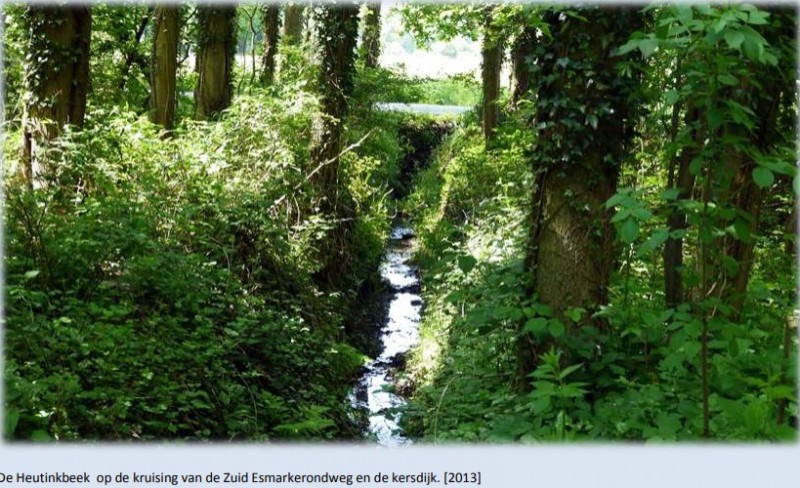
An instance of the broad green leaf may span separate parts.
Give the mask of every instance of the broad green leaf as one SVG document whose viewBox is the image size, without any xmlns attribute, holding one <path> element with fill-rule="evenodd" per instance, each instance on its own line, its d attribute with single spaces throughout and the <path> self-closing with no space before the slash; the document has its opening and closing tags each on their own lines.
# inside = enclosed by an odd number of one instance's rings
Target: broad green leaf
<svg viewBox="0 0 800 488">
<path fill-rule="evenodd" d="M 477 259 L 470 255 L 458 256 L 458 266 L 464 273 L 468 273 L 475 267 L 477 263 Z"/>
<path fill-rule="evenodd" d="M 766 188 L 770 186 L 774 183 L 774 177 L 773 173 L 768 169 L 763 167 L 759 167 L 754 170 L 752 176 L 755 183 L 761 188 Z"/>
<path fill-rule="evenodd" d="M 550 334 L 554 337 L 559 337 L 563 335 L 565 331 L 565 328 L 564 324 L 557 320 L 551 320 L 548 327 Z"/>
<path fill-rule="evenodd" d="M 753 35 L 745 37 L 743 44 L 743 50 L 745 54 L 750 60 L 755 61 L 760 61 L 762 56 L 764 52 L 764 45 L 763 40 Z"/>
<path fill-rule="evenodd" d="M 768 23 L 767 19 L 770 14 L 766 12 L 757 10 L 752 10 L 754 11 L 750 11 L 748 23 L 752 25 L 764 25 Z"/>
<path fill-rule="evenodd" d="M 658 46 L 658 40 L 654 39 L 644 39 L 640 41 L 638 46 L 644 57 L 647 58 L 655 51 Z"/>
<path fill-rule="evenodd" d="M 585 309 L 581 308 L 572 308 L 565 310 L 564 315 L 574 322 L 578 322 L 581 318 L 585 312 Z"/>
<path fill-rule="evenodd" d="M 639 224 L 635 219 L 629 218 L 623 222 L 620 226 L 619 230 L 620 234 L 620 239 L 625 243 L 630 243 L 634 242 L 639 232 Z"/>
<path fill-rule="evenodd" d="M 745 35 L 741 31 L 728 29 L 724 36 L 726 42 L 730 48 L 735 49 L 739 49 L 741 45 L 745 38 Z"/>
<path fill-rule="evenodd" d="M 26 279 L 31 279 L 39 275 L 40 274 L 40 270 L 32 270 L 25 272 L 24 277 Z"/>
<path fill-rule="evenodd" d="M 547 328 L 549 320 L 545 318 L 540 317 L 536 317 L 528 320 L 522 330 L 523 333 L 531 333 L 538 334 L 544 332 Z"/>
</svg>

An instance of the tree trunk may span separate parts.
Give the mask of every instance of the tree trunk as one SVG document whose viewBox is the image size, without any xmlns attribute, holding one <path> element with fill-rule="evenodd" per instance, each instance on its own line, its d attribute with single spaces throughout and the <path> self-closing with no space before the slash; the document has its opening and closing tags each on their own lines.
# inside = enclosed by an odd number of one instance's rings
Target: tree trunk
<svg viewBox="0 0 800 488">
<path fill-rule="evenodd" d="M 230 105 L 232 97 L 232 72 L 236 47 L 236 7 L 232 5 L 221 5 L 217 6 L 198 6 L 198 42 L 197 65 L 198 79 L 195 95 L 195 119 L 204 120 L 213 117 Z"/>
<path fill-rule="evenodd" d="M 755 259 L 755 237 L 759 229 L 764 190 L 754 183 L 753 172 L 758 166 L 751 153 L 730 149 L 726 155 L 730 174 L 717 177 L 715 183 L 721 186 L 720 198 L 723 204 L 736 208 L 737 219 L 744 219 L 739 228 L 746 226 L 746 236 L 726 236 L 723 243 L 723 262 L 714 264 L 721 272 L 717 274 L 716 282 L 719 293 L 733 308 L 733 319 L 737 321 L 743 307 L 750 275 Z M 777 148 L 785 134 L 790 131 L 778 126 L 780 104 L 784 93 L 791 93 L 790 98 L 795 99 L 795 82 L 792 76 L 787 77 L 784 73 L 792 73 L 795 67 L 794 44 L 791 40 L 796 26 L 796 14 L 793 9 L 774 7 L 769 9 L 771 22 L 763 28 L 762 34 L 771 46 L 778 48 L 783 53 L 777 66 L 771 67 L 762 65 L 757 68 L 755 87 L 745 87 L 741 90 L 739 103 L 751 109 L 755 115 L 756 129 L 751 131 L 739 126 L 724 129 L 730 134 L 740 136 L 761 154 L 770 154 Z M 723 265 L 736 262 L 735 268 Z"/>
<path fill-rule="evenodd" d="M 369 3 L 365 12 L 362 39 L 362 50 L 365 68 L 374 68 L 379 66 L 381 29 L 381 3 Z"/>
<path fill-rule="evenodd" d="M 134 42 L 127 50 L 125 57 L 125 61 L 122 67 L 118 84 L 119 92 L 123 91 L 127 83 L 131 67 L 132 67 L 138 55 L 137 46 L 141 43 L 151 16 L 154 10 L 153 5 L 147 9 L 145 14 L 140 21 L 138 28 L 134 36 Z"/>
<path fill-rule="evenodd" d="M 582 308 L 587 311 L 581 323 L 590 323 L 593 310 L 608 302 L 608 287 L 617 250 L 614 239 L 614 228 L 610 221 L 612 212 L 603 205 L 616 191 L 619 171 L 632 140 L 635 103 L 632 99 L 640 82 L 634 78 L 619 78 L 615 67 L 624 58 L 611 54 L 615 46 L 622 45 L 639 24 L 640 14 L 633 8 L 589 8 L 580 11 L 586 22 L 554 11 L 545 15 L 554 39 L 544 41 L 536 63 L 540 70 L 535 80 L 538 110 L 532 125 L 540 131 L 533 149 L 532 168 L 535 178 L 526 264 L 529 275 L 529 289 L 539 302 L 552 308 L 554 317 L 566 325 L 572 322 L 563 315 L 569 308 Z M 538 365 L 538 356 L 554 342 L 550 339 L 523 334 L 519 343 L 520 374 L 522 380 Z"/>
<path fill-rule="evenodd" d="M 677 176 L 670 175 L 669 188 L 679 188 L 678 201 L 691 199 L 695 178 L 690 169 L 691 162 L 696 156 L 705 136 L 705 132 L 700 126 L 700 111 L 694 107 L 690 107 L 686 115 L 685 126 L 691 133 L 692 144 L 684 146 L 681 153 L 677 158 Z M 663 252 L 665 285 L 665 303 L 668 308 L 673 308 L 685 300 L 681 270 L 683 263 L 683 237 L 667 238 Z M 687 229 L 686 213 L 678 208 L 671 210 L 667 217 L 667 225 L 670 232 Z"/>
<path fill-rule="evenodd" d="M 174 128 L 176 104 L 176 83 L 178 55 L 178 45 L 180 33 L 180 7 L 176 4 L 160 4 L 155 7 L 151 78 L 151 109 L 150 118 L 153 123 L 161 125 L 169 131 Z"/>
<path fill-rule="evenodd" d="M 285 15 L 282 42 L 287 45 L 295 45 L 299 44 L 302 38 L 303 26 L 303 12 L 304 8 L 302 5 L 290 4 L 285 7 Z"/>
<path fill-rule="evenodd" d="M 339 183 L 339 159 L 343 136 L 343 121 L 348 109 L 348 100 L 353 88 L 354 64 L 358 30 L 358 7 L 354 5 L 323 7 L 316 13 L 319 37 L 328 41 L 321 45 L 322 50 L 321 83 L 321 106 L 324 116 L 316 128 L 312 156 L 317 171 L 312 180 L 321 197 L 320 208 L 323 214 L 338 221 L 322 244 L 323 269 L 318 276 L 321 282 L 333 286 L 341 282 L 347 269 L 346 238 L 352 219 L 353 209 L 347 202 L 345 185 Z"/>
<path fill-rule="evenodd" d="M 59 135 L 64 125 L 69 124 L 81 127 L 84 121 L 89 84 L 89 69 L 91 26 L 91 14 L 89 5 L 51 6 L 37 6 L 28 7 L 26 18 L 30 33 L 28 51 L 31 63 L 27 66 L 25 80 L 30 96 L 26 106 L 23 128 L 23 151 L 22 170 L 24 179 L 30 187 L 40 187 L 45 184 L 47 173 L 43 159 L 43 151 L 47 144 Z"/>
<path fill-rule="evenodd" d="M 279 19 L 280 7 L 276 4 L 269 4 L 264 7 L 263 14 L 264 36 L 264 51 L 262 57 L 262 64 L 261 81 L 262 85 L 267 86 L 271 85 L 274 81 L 276 64 L 275 61 L 279 39 L 280 17 Z"/>
<path fill-rule="evenodd" d="M 512 80 L 510 106 L 512 108 L 516 107 L 524 94 L 528 92 L 530 85 L 531 72 L 528 63 L 528 58 L 533 55 L 533 51 L 535 46 L 535 33 L 534 29 L 526 27 L 523 31 L 516 39 L 511 51 L 512 75 Z"/>
<path fill-rule="evenodd" d="M 502 43 L 492 25 L 492 7 L 486 17 L 483 30 L 482 51 L 482 124 L 484 137 L 488 145 L 494 136 L 494 131 L 499 121 L 499 109 L 498 104 L 500 84 L 500 74 L 503 54 Z"/>
</svg>

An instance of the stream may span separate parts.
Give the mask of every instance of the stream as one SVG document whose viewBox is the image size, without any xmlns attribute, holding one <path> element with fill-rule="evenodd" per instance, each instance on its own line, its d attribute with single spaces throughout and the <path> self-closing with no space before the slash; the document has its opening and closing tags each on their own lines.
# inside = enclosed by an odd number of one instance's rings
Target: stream
<svg viewBox="0 0 800 488">
<path fill-rule="evenodd" d="M 364 371 L 350 395 L 350 401 L 354 407 L 367 411 L 369 416 L 368 437 L 374 437 L 380 446 L 398 446 L 412 444 L 411 440 L 404 436 L 398 425 L 398 416 L 396 409 L 406 404 L 406 400 L 394 392 L 395 386 L 394 376 L 404 366 L 406 353 L 417 343 L 422 301 L 420 295 L 420 280 L 417 266 L 410 263 L 414 242 L 413 229 L 397 223 L 392 229 L 389 242 L 380 267 L 381 278 L 387 283 L 388 312 L 381 331 L 382 353 L 364 367 Z"/>
</svg>

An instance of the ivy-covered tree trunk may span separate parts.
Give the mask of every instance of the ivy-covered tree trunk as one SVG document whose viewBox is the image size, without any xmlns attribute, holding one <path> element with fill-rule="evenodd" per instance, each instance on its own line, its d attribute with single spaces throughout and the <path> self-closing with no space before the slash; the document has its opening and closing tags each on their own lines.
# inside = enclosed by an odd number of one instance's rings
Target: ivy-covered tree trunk
<svg viewBox="0 0 800 488">
<path fill-rule="evenodd" d="M 483 28 L 482 51 L 482 64 L 481 68 L 482 76 L 482 123 L 484 138 L 488 142 L 494 138 L 494 131 L 499 121 L 499 108 L 497 103 L 499 98 L 500 84 L 500 73 L 502 64 L 503 50 L 502 43 L 498 33 L 493 27 L 491 13 L 494 7 L 489 7 Z"/>
<path fill-rule="evenodd" d="M 232 5 L 221 5 L 217 6 L 198 6 L 198 42 L 197 65 L 198 80 L 195 95 L 195 119 L 204 120 L 214 116 L 229 106 L 231 102 L 233 89 L 232 74 L 236 45 L 236 7 Z"/>
<path fill-rule="evenodd" d="M 325 215 L 338 221 L 323 243 L 323 268 L 320 274 L 321 281 L 330 284 L 340 283 L 347 269 L 346 238 L 353 211 L 347 203 L 345 187 L 339 181 L 339 161 L 344 131 L 343 122 L 348 110 L 348 98 L 352 94 L 358 27 L 358 7 L 354 5 L 323 7 L 318 10 L 316 19 L 322 54 L 322 61 L 320 77 L 321 95 L 321 106 L 324 116 L 317 124 L 312 151 L 312 157 L 316 171 L 312 180 L 321 196 L 320 208 Z"/>
<path fill-rule="evenodd" d="M 365 68 L 374 68 L 378 66 L 381 47 L 380 41 L 381 31 L 381 18 L 380 20 L 381 7 L 381 3 L 368 3 L 364 15 L 364 24 L 362 38 L 362 53 Z"/>
<path fill-rule="evenodd" d="M 287 45 L 297 45 L 302 40 L 303 26 L 303 14 L 304 8 L 302 5 L 294 4 L 290 4 L 285 7 L 285 14 L 282 39 L 282 42 Z"/>
<path fill-rule="evenodd" d="M 160 4 L 155 7 L 154 14 L 154 23 L 151 78 L 151 110 L 150 117 L 152 122 L 161 125 L 168 130 L 174 129 L 176 103 L 176 84 L 178 56 L 178 46 L 180 31 L 180 7 L 176 4 Z"/>
<path fill-rule="evenodd" d="M 91 29 L 91 13 L 89 5 L 71 5 L 67 6 L 38 5 L 28 7 L 25 19 L 28 31 L 28 62 L 26 66 L 25 82 L 29 95 L 26 102 L 23 126 L 23 151 L 22 170 L 25 181 L 31 187 L 44 186 L 47 174 L 42 153 L 47 144 L 59 135 L 64 125 L 69 124 L 81 127 L 84 122 L 89 84 L 89 68 Z"/>
<path fill-rule="evenodd" d="M 280 11 L 280 6 L 276 4 L 267 4 L 263 9 L 264 41 L 264 50 L 262 56 L 261 84 L 266 86 L 271 85 L 274 80 L 276 68 L 276 55 L 279 41 L 280 19 L 279 15 Z"/>
<path fill-rule="evenodd" d="M 629 103 L 639 84 L 638 78 L 621 76 L 615 66 L 624 59 L 615 55 L 612 49 L 624 43 L 640 22 L 636 9 L 620 8 L 609 9 L 591 8 L 580 11 L 583 20 L 557 12 L 548 12 L 545 17 L 554 38 L 541 41 L 536 49 L 533 78 L 536 92 L 536 115 L 533 124 L 538 133 L 532 155 L 532 167 L 535 177 L 526 260 L 531 292 L 538 301 L 552 309 L 554 318 L 568 327 L 571 322 L 564 314 L 571 309 L 584 308 L 582 323 L 588 323 L 593 311 L 608 301 L 608 288 L 616 253 L 614 226 L 610 223 L 611 211 L 605 209 L 604 204 L 616 191 L 620 167 L 627 154 L 633 135 L 633 115 Z M 552 339 L 525 333 L 519 343 L 520 364 L 522 377 L 531 372 Z"/>
</svg>

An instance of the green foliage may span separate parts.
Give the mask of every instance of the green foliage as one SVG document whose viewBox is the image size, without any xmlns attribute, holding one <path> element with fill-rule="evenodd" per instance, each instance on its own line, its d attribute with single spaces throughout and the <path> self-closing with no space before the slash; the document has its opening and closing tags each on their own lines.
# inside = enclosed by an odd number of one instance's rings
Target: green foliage
<svg viewBox="0 0 800 488">
<path fill-rule="evenodd" d="M 241 98 L 215 123 L 184 122 L 170 139 L 162 139 L 149 121 L 116 109 L 92 111 L 82 132 L 68 132 L 48 150 L 48 164 L 54 169 L 46 188 L 28 192 L 9 179 L 6 189 L 6 436 L 16 439 L 204 439 L 330 438 L 354 434 L 344 397 L 364 358 L 343 340 L 343 323 L 348 309 L 342 296 L 322 295 L 311 278 L 318 267 L 315 250 L 326 222 L 314 213 L 315 202 L 307 180 L 308 142 L 312 121 L 319 116 L 315 99 L 304 93 L 285 101 L 260 94 Z M 385 192 L 396 170 L 388 169 L 403 150 L 392 140 L 391 126 L 383 126 L 383 140 L 349 155 L 344 166 L 358 210 L 352 254 L 358 258 L 353 281 L 363 280 L 376 268 L 388 224 Z M 6 152 L 13 174 L 16 152 Z"/>
<path fill-rule="evenodd" d="M 792 330 L 793 283 L 792 264 L 766 232 L 755 241 L 758 258 L 741 318 L 735 320 L 729 315 L 730 305 L 716 298 L 670 310 L 662 306 L 660 251 L 668 238 L 700 239 L 696 230 L 670 230 L 664 226 L 666 210 L 676 205 L 701 214 L 702 208 L 687 202 L 677 204 L 678 191 L 664 188 L 664 173 L 646 150 L 622 168 L 625 185 L 607 203 L 623 250 L 610 289 L 611 299 L 586 325 L 587 311 L 576 307 L 555 318 L 551 307 L 528 295 L 522 261 L 525 250 L 524 214 L 529 204 L 529 166 L 521 147 L 530 147 L 532 135 L 513 117 L 500 128 L 498 148 L 485 153 L 475 120 L 455 132 L 440 148 L 431 167 L 418 176 L 414 190 L 404 206 L 416 217 L 426 310 L 421 327 L 422 340 L 409 363 L 417 390 L 404 416 L 405 427 L 428 442 L 529 442 L 607 439 L 662 441 L 695 440 L 703 437 L 703 394 L 699 378 L 704 310 L 720 310 L 708 323 L 711 431 L 714 439 L 735 441 L 796 439 L 795 429 L 774 422 L 780 403 L 785 401 L 787 417 L 796 412 L 796 340 L 793 333 L 785 358 L 782 343 L 785 330 Z M 541 353 L 535 372 L 520 372 L 517 351 L 520 332 L 553 348 Z M 651 125 L 668 115 L 655 109 L 645 113 L 645 144 L 663 143 L 663 133 L 649 132 Z M 731 226 L 730 233 L 745 235 L 743 226 Z"/>
</svg>

